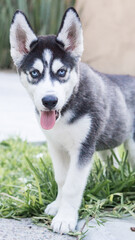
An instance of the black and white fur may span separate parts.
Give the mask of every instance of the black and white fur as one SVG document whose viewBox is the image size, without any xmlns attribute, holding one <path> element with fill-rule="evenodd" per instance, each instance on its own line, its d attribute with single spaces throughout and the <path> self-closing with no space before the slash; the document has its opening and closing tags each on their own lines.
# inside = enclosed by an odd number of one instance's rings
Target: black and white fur
<svg viewBox="0 0 135 240">
<path fill-rule="evenodd" d="M 41 112 L 50 110 L 43 103 L 43 98 L 47 96 L 57 98 L 57 103 L 53 108 L 57 113 L 57 119 L 53 128 L 49 130 L 43 130 L 46 136 L 50 153 L 52 158 L 56 181 L 58 185 L 58 195 L 55 201 L 48 205 L 45 211 L 48 214 L 55 216 L 52 221 L 52 227 L 54 232 L 67 233 L 75 229 L 78 217 L 78 210 L 80 206 L 83 193 L 92 164 L 92 156 L 95 151 L 105 150 L 116 147 L 123 143 L 128 151 L 132 167 L 135 167 L 135 85 L 135 78 L 130 76 L 123 76 L 104 74 L 97 72 L 85 64 L 80 62 L 83 50 L 83 37 L 81 23 L 78 15 L 74 8 L 70 8 L 65 12 L 58 35 L 41 36 L 37 37 L 33 31 L 25 15 L 21 11 L 17 11 L 13 18 L 10 31 L 11 55 L 20 75 L 21 82 L 27 90 L 33 101 L 35 106 L 38 120 L 40 121 Z M 39 75 L 37 80 L 30 75 L 33 70 L 38 70 Z M 67 71 L 64 77 L 58 76 L 59 70 L 64 68 Z"/>
</svg>

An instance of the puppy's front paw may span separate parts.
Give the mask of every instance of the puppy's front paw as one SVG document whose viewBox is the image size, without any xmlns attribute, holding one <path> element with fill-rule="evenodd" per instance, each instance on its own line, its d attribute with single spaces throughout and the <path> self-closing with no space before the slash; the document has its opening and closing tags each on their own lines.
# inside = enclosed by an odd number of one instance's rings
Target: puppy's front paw
<svg viewBox="0 0 135 240">
<path fill-rule="evenodd" d="M 55 216 L 59 208 L 59 202 L 56 200 L 54 201 L 46 207 L 45 212 L 48 216 L 49 215 Z"/>
<path fill-rule="evenodd" d="M 53 218 L 51 226 L 54 232 L 56 232 L 62 234 L 66 234 L 70 231 L 74 232 L 77 222 L 77 214 L 69 212 L 69 215 L 68 213 L 64 214 L 64 213 L 62 214 L 58 212 L 56 216 Z"/>
</svg>

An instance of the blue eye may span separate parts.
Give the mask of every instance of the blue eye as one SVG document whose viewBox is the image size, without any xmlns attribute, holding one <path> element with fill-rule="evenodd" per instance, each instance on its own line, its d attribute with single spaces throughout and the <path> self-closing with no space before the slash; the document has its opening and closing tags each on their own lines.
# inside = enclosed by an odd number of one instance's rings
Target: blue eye
<svg viewBox="0 0 135 240">
<path fill-rule="evenodd" d="M 32 70 L 30 73 L 31 77 L 34 78 L 38 78 L 40 76 L 40 72 L 39 71 L 35 69 L 36 70 Z"/>
<path fill-rule="evenodd" d="M 64 69 L 59 69 L 57 72 L 57 76 L 60 77 L 65 77 L 66 73 L 66 70 Z"/>
</svg>

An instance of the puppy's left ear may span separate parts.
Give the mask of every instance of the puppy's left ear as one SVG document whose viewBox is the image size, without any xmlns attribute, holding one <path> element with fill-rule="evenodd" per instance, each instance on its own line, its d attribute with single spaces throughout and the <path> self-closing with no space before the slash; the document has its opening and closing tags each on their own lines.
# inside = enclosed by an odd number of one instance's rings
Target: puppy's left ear
<svg viewBox="0 0 135 240">
<path fill-rule="evenodd" d="M 82 28 L 79 16 L 74 8 L 68 8 L 63 17 L 61 25 L 58 33 L 56 39 L 59 42 L 64 46 L 64 50 L 69 52 L 76 57 L 80 59 L 82 55 L 83 49 L 83 37 Z"/>
</svg>

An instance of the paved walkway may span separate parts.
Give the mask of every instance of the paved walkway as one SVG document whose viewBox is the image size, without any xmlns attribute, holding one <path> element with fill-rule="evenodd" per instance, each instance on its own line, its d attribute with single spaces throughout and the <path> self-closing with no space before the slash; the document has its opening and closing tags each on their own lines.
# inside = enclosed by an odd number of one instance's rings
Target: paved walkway
<svg viewBox="0 0 135 240">
<path fill-rule="evenodd" d="M 11 219 L 0 219 L 0 240 L 50 240 L 48 239 L 57 240 L 77 240 L 77 238 L 66 235 L 55 234 L 44 227 L 38 226 L 32 223 L 31 219 L 23 219 L 20 221 L 15 220 Z M 108 218 L 107 221 L 104 225 L 98 225 L 94 219 L 92 219 L 89 223 L 89 227 L 84 227 L 84 233 L 87 229 L 88 230 L 86 236 L 82 239 L 87 240 L 135 240 L 135 232 L 134 232 L 130 229 L 135 226 L 135 220 L 132 217 L 119 220 L 121 219 L 116 219 Z M 78 230 L 80 230 L 84 224 L 84 220 L 83 220 L 79 222 L 78 226 Z"/>
<path fill-rule="evenodd" d="M 35 117 L 33 104 L 30 99 L 25 90 L 20 83 L 18 75 L 12 72 L 0 72 L 0 141 L 9 137 L 17 135 L 24 139 L 33 142 L 37 142 L 44 141 L 45 138 L 40 129 Z M 68 236 L 63 236 L 53 233 L 42 227 L 38 227 L 35 225 L 31 224 L 30 220 L 23 220 L 20 222 L 14 220 L 4 219 L 0 219 L 0 240 L 45 240 L 50 239 L 54 240 L 75 239 Z M 126 218 L 122 220 L 110 218 L 105 224 L 100 226 L 93 220 L 89 222 L 89 229 L 84 240 L 135 240 L 135 232 L 132 232 L 130 228 L 135 226 L 135 219 L 131 218 L 128 219 Z M 84 223 L 82 220 L 78 225 L 78 229 L 80 229 Z"/>
<path fill-rule="evenodd" d="M 90 227 L 86 227 L 84 230 L 84 233 L 87 229 L 88 231 L 84 240 L 135 240 L 135 232 L 130 229 L 133 227 L 135 227 L 135 218 L 131 217 L 127 217 L 129 218 L 120 219 L 110 218 L 103 218 L 107 220 L 103 225 L 98 225 L 95 219 L 90 220 L 88 226 Z M 79 230 L 84 222 L 84 220 L 78 224 L 78 225 Z"/>
<path fill-rule="evenodd" d="M 65 235 L 65 236 L 63 235 L 55 234 L 44 227 L 38 226 L 32 223 L 33 222 L 29 219 L 23 219 L 20 221 L 15 220 L 11 219 L 0 219 L 0 240 L 75 240 L 75 238 Z"/>
</svg>

